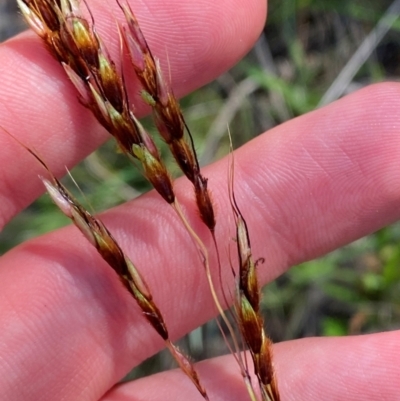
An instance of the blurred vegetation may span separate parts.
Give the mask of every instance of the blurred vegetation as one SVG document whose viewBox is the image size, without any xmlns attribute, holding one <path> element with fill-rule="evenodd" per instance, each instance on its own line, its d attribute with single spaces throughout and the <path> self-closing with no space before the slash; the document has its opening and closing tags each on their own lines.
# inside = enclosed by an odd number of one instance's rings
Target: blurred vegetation
<svg viewBox="0 0 400 401">
<path fill-rule="evenodd" d="M 389 20 L 387 11 L 391 6 L 394 14 L 400 10 L 399 1 L 299 0 L 271 0 L 269 4 L 268 23 L 259 41 L 251 52 L 241 63 L 206 87 L 183 99 L 182 105 L 203 163 L 208 163 L 227 153 L 229 147 L 226 128 L 229 124 L 235 148 L 264 131 L 289 119 L 315 109 L 334 84 L 338 85 L 335 80 L 351 61 L 355 73 L 340 87 L 335 88 L 341 96 L 375 82 L 400 79 L 400 22 L 393 20 L 389 29 L 378 43 L 370 43 L 365 61 L 356 57 L 366 38 Z M 400 224 L 394 224 L 328 255 L 293 268 L 286 274 L 266 287 L 263 307 L 266 314 L 267 329 L 275 341 L 314 335 L 347 335 L 400 328 Z M 109 142 L 71 172 L 95 211 L 99 211 L 132 198 L 148 189 L 148 185 L 136 171 L 116 153 L 114 143 Z M 0 251 L 5 252 L 16 244 L 65 224 L 66 220 L 44 195 L 11 222 L 0 235 Z M 202 358 L 225 352 L 214 324 L 209 323 L 182 341 L 195 357 Z M 168 358 L 158 357 L 148 362 L 141 374 L 152 368 L 155 360 L 158 366 L 168 367 L 171 362 Z M 148 119 L 145 124 L 151 129 L 151 123 Z"/>
</svg>

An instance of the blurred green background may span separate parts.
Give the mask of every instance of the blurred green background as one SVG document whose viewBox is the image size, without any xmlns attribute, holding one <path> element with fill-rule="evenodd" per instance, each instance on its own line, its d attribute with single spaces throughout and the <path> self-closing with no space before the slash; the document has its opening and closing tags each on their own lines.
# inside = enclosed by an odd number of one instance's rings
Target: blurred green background
<svg viewBox="0 0 400 401">
<path fill-rule="evenodd" d="M 399 81 L 400 67 L 400 22 L 397 17 L 400 12 L 400 1 L 298 0 L 271 0 L 269 4 L 268 24 L 256 45 L 248 56 L 234 68 L 220 77 L 214 82 L 182 100 L 182 105 L 203 164 L 211 162 L 230 151 L 226 128 L 229 124 L 235 148 L 268 129 L 374 82 Z M 323 258 L 297 266 L 265 288 L 264 307 L 267 329 L 274 341 L 317 335 L 332 336 L 373 332 L 400 328 L 400 224 L 394 224 L 330 254 Z M 115 153 L 115 144 L 110 141 L 71 172 L 90 203 L 97 212 L 132 198 L 149 189 L 147 183 L 125 160 Z M 3 253 L 20 242 L 68 223 L 45 194 L 11 222 L 0 235 L 0 251 Z M 209 323 L 181 341 L 195 359 L 226 352 L 214 323 Z M 0 2 L 0 39 L 4 40 L 24 27 L 21 18 L 17 15 L 14 0 Z M 157 369 L 171 367 L 172 361 L 162 354 L 153 358 L 143 366 L 139 374 L 144 374 L 157 364 Z M 145 124 L 152 129 L 151 121 L 146 119 Z M 172 170 L 176 171 L 174 164 L 169 160 Z"/>
</svg>

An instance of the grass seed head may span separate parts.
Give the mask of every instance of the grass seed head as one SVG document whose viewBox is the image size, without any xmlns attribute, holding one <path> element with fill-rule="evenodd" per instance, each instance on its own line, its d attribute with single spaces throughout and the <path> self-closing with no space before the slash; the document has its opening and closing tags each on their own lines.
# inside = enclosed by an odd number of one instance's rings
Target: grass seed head
<svg viewBox="0 0 400 401">
<path fill-rule="evenodd" d="M 171 179 L 166 169 L 164 164 L 151 153 L 143 144 L 139 145 L 132 145 L 132 150 L 135 157 L 140 160 L 144 169 L 144 173 L 147 179 L 151 182 L 153 186 L 168 203 L 171 204 L 175 201 L 175 196 Z"/>
<path fill-rule="evenodd" d="M 199 211 L 201 219 L 211 232 L 214 232 L 215 227 L 216 223 L 213 205 L 207 185 L 207 179 L 200 175 L 197 175 L 195 179 L 195 189 L 196 201 Z"/>
<path fill-rule="evenodd" d="M 169 348 L 176 361 L 177 361 L 182 371 L 184 371 L 194 384 L 200 393 L 206 401 L 210 400 L 209 399 L 206 391 L 200 382 L 198 375 L 191 361 L 174 345 L 171 343 Z"/>
<path fill-rule="evenodd" d="M 244 293 L 254 311 L 257 313 L 259 312 L 260 298 L 260 291 L 257 278 L 256 265 L 252 257 L 250 241 L 246 224 L 242 216 L 238 215 L 236 220 L 237 232 L 238 249 L 240 269 L 239 278 L 239 291 Z"/>
<path fill-rule="evenodd" d="M 28 6 L 28 0 L 17 0 L 17 3 L 25 19 L 28 23 L 34 32 L 43 39 L 45 39 L 48 33 L 48 25 L 43 20 L 33 7 L 32 8 Z M 55 21 L 58 22 L 57 18 L 55 18 Z"/>
<path fill-rule="evenodd" d="M 262 328 L 263 322 L 261 318 L 253 308 L 246 296 L 243 294 L 240 295 L 239 307 L 237 307 L 237 311 L 240 317 L 240 322 L 244 338 L 250 349 L 254 354 L 259 355 L 262 345 Z"/>
<path fill-rule="evenodd" d="M 115 109 L 121 113 L 126 109 L 126 96 L 123 89 L 123 85 L 122 80 L 116 69 L 115 63 L 108 57 L 107 58 L 105 49 L 98 54 L 99 62 L 98 75 L 104 97 L 112 104 Z"/>
<path fill-rule="evenodd" d="M 197 169 L 197 165 L 190 147 L 186 141 L 182 139 L 173 141 L 170 145 L 171 152 L 173 155 L 183 173 L 184 173 L 191 182 L 195 182 L 196 178 L 199 174 L 199 170 Z"/>
<path fill-rule="evenodd" d="M 89 22 L 82 17 L 71 15 L 62 19 L 63 23 L 61 26 L 61 37 L 65 47 L 74 57 L 77 60 L 81 59 L 83 63 L 85 63 L 88 69 L 93 69 L 98 68 L 99 64 L 98 56 L 99 48 L 98 40 L 90 26 Z"/>
</svg>

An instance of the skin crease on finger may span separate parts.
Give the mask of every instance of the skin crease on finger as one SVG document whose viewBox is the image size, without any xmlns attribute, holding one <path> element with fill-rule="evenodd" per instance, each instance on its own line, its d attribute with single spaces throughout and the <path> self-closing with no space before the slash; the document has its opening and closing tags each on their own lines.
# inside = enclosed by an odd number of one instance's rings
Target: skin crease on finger
<svg viewBox="0 0 400 401">
<path fill-rule="evenodd" d="M 90 114 L 77 100 L 77 94 L 61 67 L 44 48 L 40 39 L 31 32 L 26 32 L 0 45 L 0 74 L 2 81 L 0 96 L 0 125 L 9 131 L 26 145 L 36 150 L 58 176 L 65 174 L 65 166 L 70 168 L 95 149 L 108 137 Z M 265 24 L 266 10 L 266 0 L 200 0 L 192 3 L 185 0 L 164 1 L 150 0 L 131 0 L 130 4 L 135 12 L 153 52 L 161 59 L 163 68 L 171 77 L 171 84 L 177 96 L 181 96 L 207 83 L 232 66 L 246 54 L 255 42 Z M 0 130 L 0 159 L 7 169 L 0 169 L 0 229 L 16 214 L 34 200 L 43 190 L 41 183 L 31 178 L 41 173 L 40 167 L 18 144 Z M 118 60 L 120 56 L 115 18 L 121 19 L 121 12 L 114 0 L 88 0 L 96 22 L 96 28 L 106 43 L 114 60 Z M 138 99 L 138 87 L 128 62 L 124 68 L 132 99 L 138 114 L 144 114 L 143 102 Z M 25 171 L 31 171 L 33 175 L 28 175 Z M 17 159 L 21 163 L 12 163 Z"/>
<path fill-rule="evenodd" d="M 379 228 L 399 218 L 400 176 L 398 165 L 400 146 L 399 84 L 382 84 L 367 88 L 319 110 L 284 124 L 257 138 L 235 152 L 236 194 L 248 224 L 255 257 L 263 256 L 267 261 L 258 267 L 262 283 L 269 281 L 292 265 L 320 255 Z M 88 246 L 75 228 L 67 228 L 24 244 L 2 257 L 0 264 L 0 292 L 3 297 L 3 307 L 0 311 L 0 324 L 13 330 L 3 330 L 0 339 L 0 385 L 6 400 L 67 399 L 97 400 L 134 365 L 155 352 L 162 346 L 114 275 Z M 156 194 L 152 193 L 104 214 L 103 220 L 146 277 L 157 304 L 161 306 L 173 338 L 177 338 L 210 318 L 215 314 L 201 267 L 194 248 L 175 216 Z M 203 171 L 209 177 L 219 223 L 217 234 L 219 238 L 230 238 L 229 214 L 226 197 L 228 159 L 224 159 Z M 178 180 L 177 191 L 196 229 L 206 237 L 195 214 L 188 184 L 185 180 Z M 227 267 L 223 273 L 225 282 L 230 281 Z M 29 387 L 15 385 L 21 382 L 30 383 Z M 180 252 L 171 252 L 178 244 Z"/>
<path fill-rule="evenodd" d="M 274 346 L 274 359 L 279 381 L 278 381 L 282 401 L 377 401 L 399 401 L 399 383 L 400 367 L 397 362 L 400 355 L 400 331 L 386 333 L 342 338 L 310 338 L 282 343 Z M 134 382 L 120 385 L 111 390 L 101 401 L 169 401 L 202 400 L 189 383 L 185 383 L 181 371 L 175 370 L 140 379 Z M 214 401 L 245 401 L 249 400 L 234 361 L 230 356 L 205 361 L 196 365 L 209 391 L 210 399 Z"/>
</svg>

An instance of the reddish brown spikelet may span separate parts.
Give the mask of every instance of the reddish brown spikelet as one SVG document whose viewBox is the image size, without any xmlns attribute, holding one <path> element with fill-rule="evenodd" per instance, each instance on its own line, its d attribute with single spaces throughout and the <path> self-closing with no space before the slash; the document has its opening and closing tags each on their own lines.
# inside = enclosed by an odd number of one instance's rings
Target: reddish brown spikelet
<svg viewBox="0 0 400 401">
<path fill-rule="evenodd" d="M 121 7 L 124 13 L 128 26 L 122 28 L 123 37 L 130 54 L 133 67 L 145 91 L 148 95 L 151 105 L 154 109 L 156 116 L 156 123 L 160 128 L 160 133 L 167 144 L 171 144 L 175 140 L 183 138 L 185 126 L 183 116 L 179 105 L 169 86 L 164 79 L 158 61 L 154 58 L 139 26 L 138 22 L 129 5 L 123 4 Z"/>
<path fill-rule="evenodd" d="M 195 162 L 193 154 L 187 142 L 182 139 L 174 141 L 170 143 L 171 154 L 172 153 L 180 168 L 193 184 L 195 182 L 197 177 L 199 177 L 199 172 L 197 168 L 193 168 L 193 165 L 195 165 Z"/>
<path fill-rule="evenodd" d="M 38 2 L 34 0 L 17 0 L 20 7 L 25 16 L 32 25 L 35 30 L 40 36 L 44 37 L 52 32 L 58 32 L 60 27 L 59 22 L 57 15 L 53 6 L 53 2 L 45 0 Z M 59 3 L 57 5 L 59 8 Z M 25 9 L 24 4 L 26 7 Z"/>
<path fill-rule="evenodd" d="M 144 97 L 149 99 L 148 103 L 154 108 L 156 119 L 156 123 L 164 140 L 169 145 L 174 141 L 183 139 L 185 126 L 183 116 L 179 104 L 162 75 L 158 60 L 154 58 L 139 26 L 138 22 L 129 5 L 123 4 L 121 7 L 124 13 L 128 26 L 122 28 L 123 37 L 130 54 L 133 67 L 147 95 Z"/>
<path fill-rule="evenodd" d="M 191 380 L 205 400 L 208 401 L 209 399 L 206 391 L 200 382 L 198 375 L 193 365 L 189 359 L 174 345 L 171 342 L 168 346 L 171 353 L 174 357 L 182 371 L 184 371 Z"/>
<path fill-rule="evenodd" d="M 138 158 L 142 163 L 144 167 L 145 171 L 145 175 L 155 188 L 163 197 L 170 204 L 174 202 L 175 196 L 172 187 L 172 182 L 165 167 L 160 160 L 155 158 L 144 145 L 133 145 L 132 147 L 134 156 Z"/>
<path fill-rule="evenodd" d="M 127 27 L 124 26 L 122 31 L 124 39 L 130 53 L 133 67 L 138 77 L 146 91 L 152 96 L 157 95 L 157 82 L 155 73 L 156 69 L 155 61 L 149 48 L 146 40 L 140 28 L 137 20 L 129 5 L 125 3 L 124 4 L 118 3 L 120 6 L 125 16 L 127 23 Z"/>
<path fill-rule="evenodd" d="M 32 28 L 44 41 L 48 49 L 57 60 L 61 61 L 64 59 L 71 59 L 70 55 L 65 54 L 60 36 L 60 32 L 61 26 L 57 11 L 59 8 L 59 4 L 44 0 L 40 1 L 30 0 L 17 0 L 17 1 L 22 13 L 29 24 Z"/>
<path fill-rule="evenodd" d="M 200 175 L 197 175 L 195 182 L 195 190 L 196 200 L 200 214 L 201 219 L 210 230 L 213 233 L 215 228 L 216 222 L 215 217 L 214 210 L 210 196 L 207 186 L 207 179 Z"/>
<path fill-rule="evenodd" d="M 254 311 L 245 295 L 241 293 L 240 298 L 240 303 L 238 304 L 237 311 L 240 317 L 240 321 L 244 335 L 244 336 L 249 347 L 256 355 L 260 352 L 262 345 L 262 341 L 261 334 L 262 330 L 263 322 L 259 315 Z"/>
<path fill-rule="evenodd" d="M 239 287 L 256 313 L 259 313 L 260 295 L 256 269 L 256 265 L 253 260 L 250 245 L 250 241 L 246 222 L 241 215 L 238 215 L 236 224 L 237 226 L 237 232 L 238 248 L 240 269 L 239 278 L 240 282 Z"/>
<path fill-rule="evenodd" d="M 60 33 L 65 48 L 71 53 L 75 60 L 82 60 L 87 67 L 93 69 L 98 67 L 99 61 L 98 59 L 99 45 L 98 41 L 87 20 L 81 17 L 73 15 L 72 12 L 60 21 L 62 21 Z"/>
</svg>

